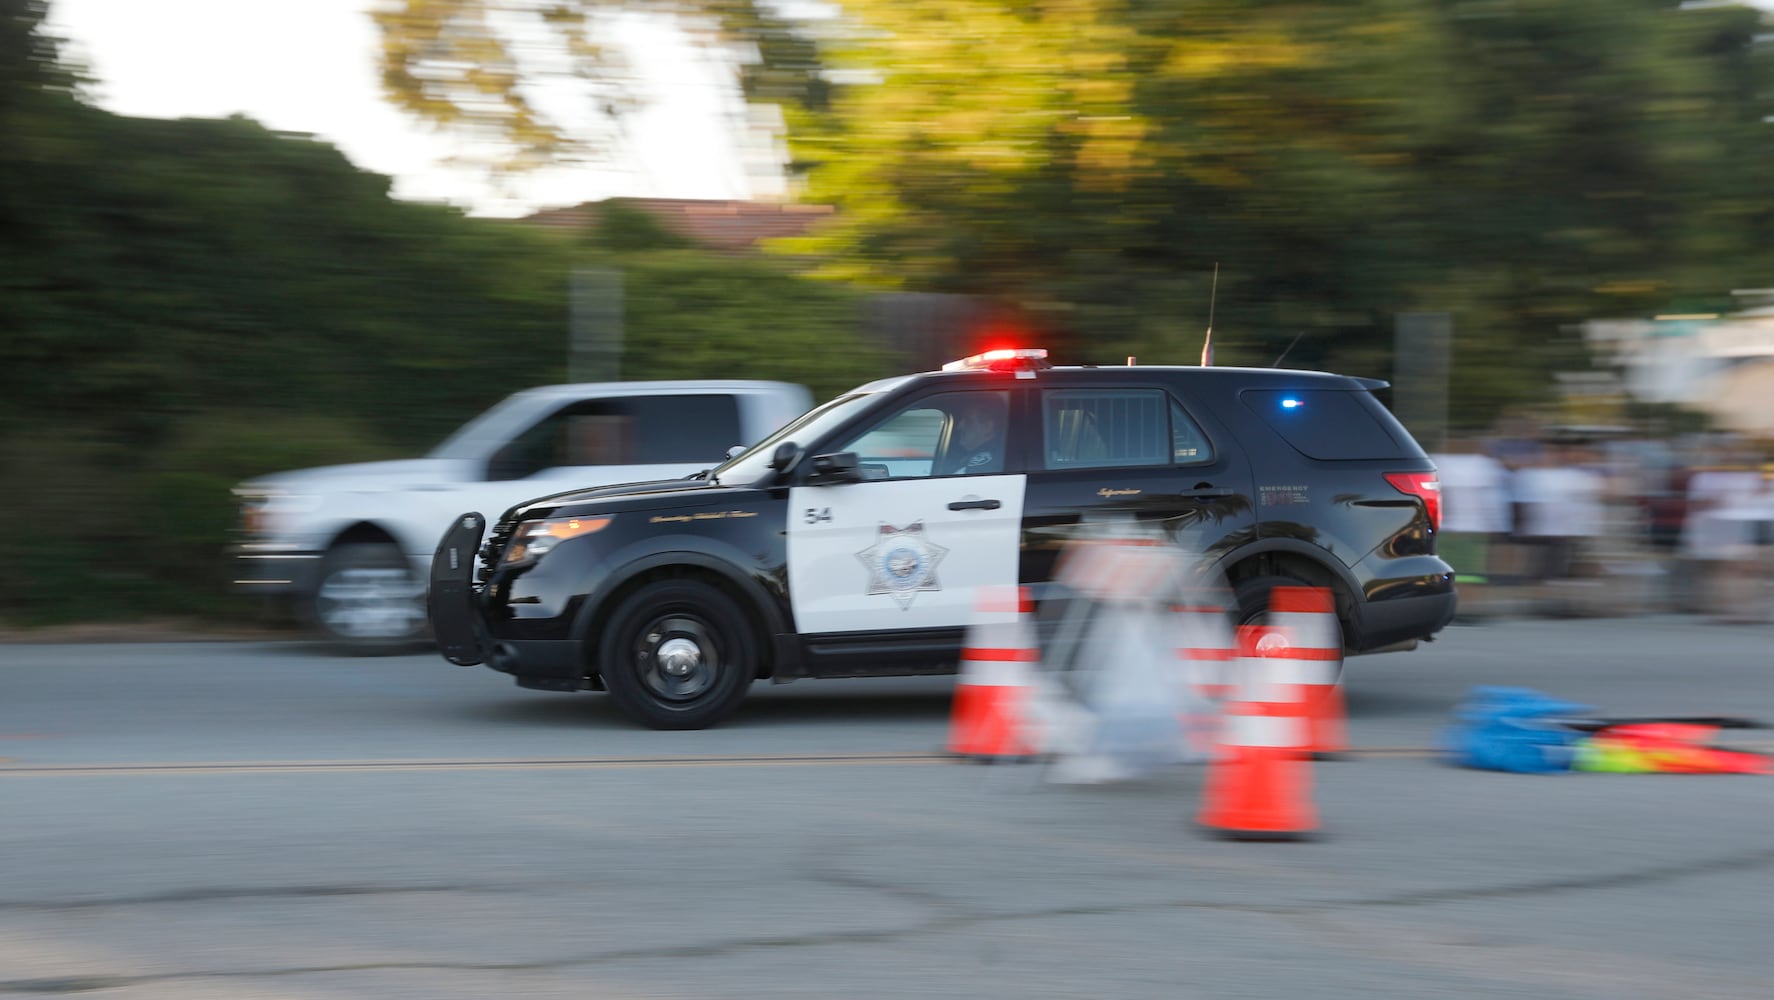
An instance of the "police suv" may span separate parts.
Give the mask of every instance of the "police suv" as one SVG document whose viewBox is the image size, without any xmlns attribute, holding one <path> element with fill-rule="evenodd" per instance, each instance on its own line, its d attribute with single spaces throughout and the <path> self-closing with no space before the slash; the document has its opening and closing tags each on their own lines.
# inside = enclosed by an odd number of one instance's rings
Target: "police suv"
<svg viewBox="0 0 1774 1000">
<path fill-rule="evenodd" d="M 1240 621 L 1260 618 L 1272 587 L 1303 584 L 1331 588 L 1348 653 L 1406 647 L 1441 630 L 1454 615 L 1453 571 L 1434 552 L 1441 504 L 1435 466 L 1374 394 L 1385 382 L 1318 372 L 1210 367 L 1053 367 L 1041 350 L 991 351 L 929 372 L 871 382 L 810 411 L 744 453 L 690 479 L 557 493 L 507 510 L 482 545 L 484 517 L 465 513 L 443 538 L 433 558 L 429 615 L 442 654 L 455 664 L 486 664 L 531 689 L 604 690 L 634 719 L 657 728 L 705 728 L 734 711 L 754 680 L 948 673 L 955 670 L 979 586 L 1029 584 L 1039 601 L 1064 595 L 1051 581 L 1060 551 L 1087 524 L 1117 518 L 1160 529 L 1194 551 L 1233 587 Z"/>
</svg>

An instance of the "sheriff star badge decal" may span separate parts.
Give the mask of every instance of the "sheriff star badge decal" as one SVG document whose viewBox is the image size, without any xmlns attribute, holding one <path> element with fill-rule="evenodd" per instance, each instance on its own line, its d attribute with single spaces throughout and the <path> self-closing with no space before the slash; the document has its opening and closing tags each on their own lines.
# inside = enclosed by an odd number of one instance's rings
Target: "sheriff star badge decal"
<svg viewBox="0 0 1774 1000">
<path fill-rule="evenodd" d="M 941 590 L 936 574 L 936 568 L 948 551 L 947 547 L 937 545 L 926 537 L 923 521 L 917 521 L 901 529 L 881 522 L 875 543 L 856 554 L 869 572 L 869 595 L 890 595 L 902 609 L 908 609 L 918 592 Z"/>
</svg>

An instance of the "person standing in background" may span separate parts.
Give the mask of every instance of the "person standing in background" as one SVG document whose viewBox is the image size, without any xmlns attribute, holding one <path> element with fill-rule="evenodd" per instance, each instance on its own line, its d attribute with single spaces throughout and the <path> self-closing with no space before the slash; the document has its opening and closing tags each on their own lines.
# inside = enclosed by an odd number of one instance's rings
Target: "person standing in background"
<svg viewBox="0 0 1774 1000">
<path fill-rule="evenodd" d="M 1458 436 L 1450 438 L 1448 452 L 1431 456 L 1437 467 L 1443 504 L 1442 531 L 1438 538 L 1437 551 L 1455 570 L 1461 618 L 1466 619 L 1492 611 L 1494 546 L 1507 539 L 1512 523 L 1508 469 L 1495 458 L 1482 452 L 1475 440 Z"/>
<path fill-rule="evenodd" d="M 1738 441 L 1718 451 L 1718 464 L 1696 469 L 1689 481 L 1687 517 L 1682 536 L 1682 555 L 1690 562 L 1695 575 L 1695 603 L 1687 609 L 1726 621 L 1753 621 L 1765 619 L 1760 592 L 1766 574 L 1762 562 L 1762 539 L 1774 522 L 1774 494 L 1770 494 L 1757 456 Z"/>
<path fill-rule="evenodd" d="M 1591 456 L 1581 445 L 1557 444 L 1548 447 L 1538 462 L 1516 473 L 1517 498 L 1521 515 L 1517 531 L 1531 549 L 1530 578 L 1544 599 L 1553 597 L 1550 590 L 1582 573 L 1588 540 L 1600 535 L 1605 527 L 1602 476 L 1589 465 Z"/>
</svg>

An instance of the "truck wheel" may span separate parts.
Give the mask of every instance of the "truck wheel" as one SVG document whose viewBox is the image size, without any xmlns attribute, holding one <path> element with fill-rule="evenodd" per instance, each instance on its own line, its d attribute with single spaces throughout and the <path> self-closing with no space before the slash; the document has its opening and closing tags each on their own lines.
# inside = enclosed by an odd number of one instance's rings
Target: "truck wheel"
<svg viewBox="0 0 1774 1000">
<path fill-rule="evenodd" d="M 696 580 L 672 579 L 646 584 L 621 602 L 604 630 L 599 659 L 600 672 L 611 697 L 623 712 L 650 728 L 671 730 L 698 729 L 713 725 L 733 713 L 757 676 L 756 637 L 739 605 L 719 588 Z"/>
<path fill-rule="evenodd" d="M 426 630 L 424 588 L 399 549 L 391 543 L 357 543 L 337 546 L 326 555 L 313 602 L 313 620 L 323 635 L 345 652 L 362 655 L 392 652 L 419 642 Z"/>
</svg>

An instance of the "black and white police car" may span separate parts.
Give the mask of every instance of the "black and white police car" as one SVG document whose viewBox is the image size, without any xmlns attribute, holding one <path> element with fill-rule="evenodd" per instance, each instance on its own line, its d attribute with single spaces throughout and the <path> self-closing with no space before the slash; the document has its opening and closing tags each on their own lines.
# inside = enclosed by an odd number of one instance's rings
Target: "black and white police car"
<svg viewBox="0 0 1774 1000">
<path fill-rule="evenodd" d="M 506 510 L 482 545 L 484 517 L 465 513 L 434 553 L 429 614 L 441 653 L 454 664 L 486 664 L 531 689 L 605 690 L 628 715 L 657 728 L 704 728 L 734 712 L 754 680 L 947 673 L 956 670 L 977 587 L 1023 583 L 1042 601 L 1062 547 L 1086 524 L 1115 517 L 1144 523 L 1184 542 L 1233 587 L 1241 621 L 1260 617 L 1272 587 L 1303 584 L 1331 588 L 1348 653 L 1408 646 L 1441 630 L 1455 614 L 1453 571 L 1435 553 L 1441 499 L 1434 464 L 1373 393 L 1383 382 L 1319 372 L 1194 366 L 1054 367 L 1040 350 L 991 351 L 929 372 L 873 381 L 812 410 L 744 453 L 694 478 L 558 493 Z"/>
</svg>

